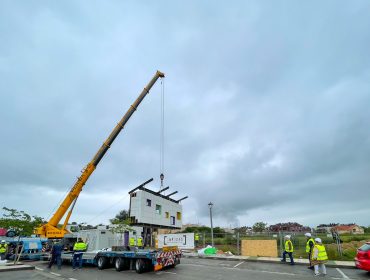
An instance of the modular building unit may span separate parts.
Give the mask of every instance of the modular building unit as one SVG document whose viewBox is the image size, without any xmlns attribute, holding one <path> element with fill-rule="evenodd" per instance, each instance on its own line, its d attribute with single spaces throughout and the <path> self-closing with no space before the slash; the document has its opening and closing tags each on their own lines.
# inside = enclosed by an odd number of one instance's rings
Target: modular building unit
<svg viewBox="0 0 370 280">
<path fill-rule="evenodd" d="M 181 200 L 175 200 L 169 197 L 171 195 L 164 195 L 159 192 L 155 192 L 140 186 L 140 189 L 135 189 L 130 192 L 130 218 L 132 225 L 146 226 L 163 228 L 180 229 L 182 226 L 182 206 L 180 203 Z"/>
</svg>

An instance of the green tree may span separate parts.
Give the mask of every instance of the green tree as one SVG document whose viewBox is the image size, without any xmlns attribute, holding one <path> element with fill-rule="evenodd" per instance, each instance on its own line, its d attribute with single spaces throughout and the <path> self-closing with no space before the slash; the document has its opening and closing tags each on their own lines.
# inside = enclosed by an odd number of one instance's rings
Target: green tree
<svg viewBox="0 0 370 280">
<path fill-rule="evenodd" d="M 267 223 L 261 222 L 256 222 L 253 226 L 252 228 L 254 232 L 262 232 L 266 229 Z"/>
<path fill-rule="evenodd" d="M 19 235 L 26 236 L 33 234 L 35 228 L 46 222 L 40 217 L 36 216 L 32 216 L 28 214 L 23 211 L 19 211 L 15 209 L 11 209 L 6 207 L 2 207 L 3 211 L 5 212 L 0 219 L 0 227 L 15 230 Z"/>
<path fill-rule="evenodd" d="M 122 210 L 112 219 L 110 219 L 110 221 L 113 225 L 114 224 L 118 222 L 124 222 L 128 220 L 129 218 L 129 214 L 127 210 Z"/>
</svg>

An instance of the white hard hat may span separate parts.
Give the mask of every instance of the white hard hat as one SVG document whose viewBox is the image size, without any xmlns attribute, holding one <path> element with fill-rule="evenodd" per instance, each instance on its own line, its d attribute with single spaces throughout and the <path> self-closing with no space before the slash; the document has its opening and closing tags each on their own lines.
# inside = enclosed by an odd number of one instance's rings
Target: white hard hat
<svg viewBox="0 0 370 280">
<path fill-rule="evenodd" d="M 5 243 L 5 240 L 1 240 L 1 243 Z"/>
<path fill-rule="evenodd" d="M 291 235 L 286 235 L 285 237 L 286 239 L 290 239 L 291 237 Z"/>
<path fill-rule="evenodd" d="M 315 242 L 319 243 L 323 243 L 322 242 L 321 238 L 315 238 Z"/>
<path fill-rule="evenodd" d="M 305 233 L 306 238 L 307 237 L 311 237 L 311 233 Z"/>
</svg>

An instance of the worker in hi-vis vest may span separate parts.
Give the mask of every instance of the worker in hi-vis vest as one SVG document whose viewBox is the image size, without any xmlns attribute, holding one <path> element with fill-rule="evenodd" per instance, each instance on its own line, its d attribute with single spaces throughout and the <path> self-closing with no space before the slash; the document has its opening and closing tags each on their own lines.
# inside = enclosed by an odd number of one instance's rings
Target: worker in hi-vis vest
<svg viewBox="0 0 370 280">
<path fill-rule="evenodd" d="M 129 240 L 129 246 L 136 246 L 136 241 L 134 237 L 130 237 Z"/>
<path fill-rule="evenodd" d="M 314 272 L 315 276 L 318 276 L 320 274 L 319 271 L 319 265 L 322 269 L 322 273 L 325 277 L 326 273 L 326 268 L 325 263 L 327 262 L 328 258 L 325 247 L 326 246 L 322 245 L 322 241 L 320 238 L 316 238 L 315 241 L 316 245 L 315 243 L 312 253 L 312 263 L 314 266 Z"/>
<path fill-rule="evenodd" d="M 138 237 L 137 240 L 137 246 L 140 248 L 144 247 L 143 246 L 143 241 L 142 237 Z"/>
<path fill-rule="evenodd" d="M 6 240 L 2 240 L 0 244 L 0 260 L 5 260 L 8 250 L 8 246 L 5 241 Z"/>
<path fill-rule="evenodd" d="M 306 246 L 306 253 L 308 254 L 309 264 L 309 269 L 313 269 L 312 260 L 311 262 L 312 256 L 312 251 L 315 245 L 315 242 L 311 235 L 311 233 L 305 233 L 306 239 L 307 237 Z"/>
<path fill-rule="evenodd" d="M 199 233 L 195 233 L 194 240 L 195 238 L 195 247 L 197 247 L 199 242 Z"/>
<path fill-rule="evenodd" d="M 286 254 L 288 254 L 290 259 L 290 264 L 294 266 L 293 253 L 294 250 L 290 235 L 286 235 L 284 238 L 285 242 L 285 249 L 282 256 L 282 262 L 286 262 Z"/>
<path fill-rule="evenodd" d="M 80 270 L 82 267 L 82 261 L 83 251 L 84 253 L 87 249 L 87 244 L 83 242 L 82 238 L 78 238 L 78 241 L 74 244 L 73 251 L 74 252 L 73 257 L 72 265 L 74 270 L 76 269 L 76 265 L 78 264 Z"/>
</svg>

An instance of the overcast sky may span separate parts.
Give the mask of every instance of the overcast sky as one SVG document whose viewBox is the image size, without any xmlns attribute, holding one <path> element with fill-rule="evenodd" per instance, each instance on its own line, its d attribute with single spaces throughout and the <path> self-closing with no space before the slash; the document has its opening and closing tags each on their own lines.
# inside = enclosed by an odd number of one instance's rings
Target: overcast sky
<svg viewBox="0 0 370 280">
<path fill-rule="evenodd" d="M 48 218 L 113 128 L 157 70 L 165 72 L 165 184 L 180 192 L 175 197 L 190 196 L 183 202 L 184 222 L 209 224 L 208 203 L 214 202 L 214 225 L 219 226 L 251 225 L 258 221 L 272 223 L 294 221 L 310 226 L 332 222 L 370 224 L 370 200 L 369 195 L 370 173 L 370 1 L 342 1 L 133 1 L 4 1 L 0 3 L 0 120 L 1 124 L 0 175 L 1 205 Z M 160 104 L 161 86 L 158 82 L 116 140 L 87 183 L 77 202 L 71 221 L 84 222 L 92 224 L 105 223 L 121 209 L 128 209 L 128 191 L 152 177 L 156 180 L 148 187 L 159 190 Z"/>
</svg>

